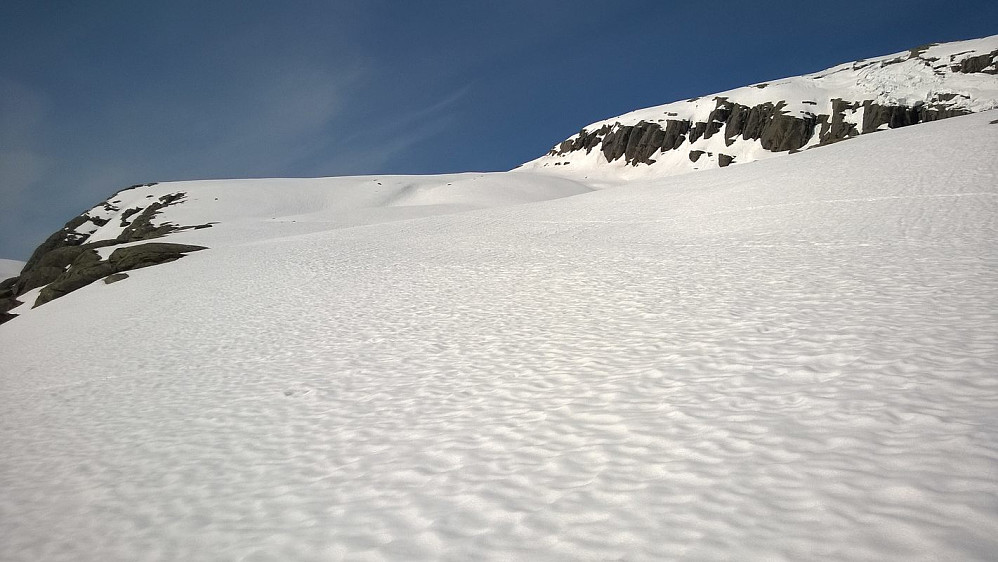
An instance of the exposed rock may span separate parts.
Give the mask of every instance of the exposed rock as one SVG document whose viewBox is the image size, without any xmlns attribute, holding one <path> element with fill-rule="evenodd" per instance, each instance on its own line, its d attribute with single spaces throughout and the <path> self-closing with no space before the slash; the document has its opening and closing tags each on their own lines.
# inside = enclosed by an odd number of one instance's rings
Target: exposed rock
<svg viewBox="0 0 998 562">
<path fill-rule="evenodd" d="M 41 290 L 34 306 L 36 307 L 83 287 L 96 280 L 115 272 L 114 268 L 107 262 L 101 260 L 96 250 L 90 248 L 80 253 L 67 270 Z"/>
<path fill-rule="evenodd" d="M 743 140 L 758 139 L 765 149 L 775 152 L 797 150 L 806 145 L 813 135 L 817 118 L 811 115 L 799 118 L 784 114 L 785 101 L 774 104 L 768 102 L 751 107 L 729 102 L 723 98 L 719 98 L 718 107 L 713 114 L 717 118 L 725 117 L 725 141 L 728 146 L 732 145 L 736 136 L 741 135 Z"/>
<path fill-rule="evenodd" d="M 15 296 L 14 290 L 19 277 L 17 276 L 0 281 L 0 298 L 6 298 Z"/>
<path fill-rule="evenodd" d="M 40 256 L 24 268 L 14 284 L 14 292 L 17 297 L 32 289 L 51 283 L 63 275 L 68 267 L 75 262 L 80 255 L 97 248 L 117 244 L 113 239 L 86 244 L 56 247 Z"/>
<path fill-rule="evenodd" d="M 102 261 L 96 250 L 92 248 L 85 249 L 79 253 L 68 269 L 42 289 L 33 306 L 36 307 L 97 281 L 125 271 L 146 267 L 176 260 L 190 252 L 207 249 L 201 246 L 166 243 L 147 243 L 114 250 L 107 261 Z"/>
<path fill-rule="evenodd" d="M 855 125 L 845 121 L 845 110 L 855 111 L 861 106 L 857 103 L 853 103 L 847 102 L 839 98 L 831 99 L 832 106 L 830 116 L 822 115 L 818 118 L 821 126 L 819 134 L 819 145 L 825 145 L 840 141 L 860 134 Z"/>
<path fill-rule="evenodd" d="M 7 312 L 23 303 L 15 298 L 14 288 L 18 277 L 13 277 L 0 282 L 0 324 L 1 324 L 17 316 L 12 314 L 7 314 Z"/>
<path fill-rule="evenodd" d="M 691 143 L 711 137 L 723 130 L 726 144 L 730 146 L 739 135 L 745 140 L 759 140 L 766 150 L 777 151 L 798 150 L 807 144 L 813 135 L 819 118 L 813 116 L 795 117 L 783 114 L 784 103 L 766 103 L 751 107 L 730 102 L 725 98 L 719 97 L 707 120 L 694 123 L 688 120 L 668 119 L 664 129 L 657 123 L 641 121 L 634 125 L 605 125 L 592 132 L 583 129 L 578 135 L 563 142 L 549 152 L 550 156 L 584 150 L 588 153 L 597 145 L 609 163 L 621 158 L 631 165 L 655 163 L 654 154 L 677 149 L 687 141 Z M 841 116 L 836 123 L 835 134 L 844 136 L 852 131 L 842 123 Z M 691 153 L 690 157 L 693 162 L 698 157 Z"/>
<path fill-rule="evenodd" d="M 167 243 L 159 243 L 155 242 L 115 249 L 110 256 L 108 261 L 114 268 L 115 272 L 131 270 L 164 263 L 178 259 L 187 253 L 207 249 L 202 246 Z"/>
<path fill-rule="evenodd" d="M 55 249 L 67 246 L 72 246 L 81 244 L 84 238 L 75 232 L 75 229 L 90 219 L 85 215 L 80 215 L 72 219 L 63 226 L 63 228 L 49 236 L 42 244 L 37 247 L 28 260 L 22 270 L 22 274 L 27 271 L 31 270 L 37 262 L 49 252 Z"/>
<path fill-rule="evenodd" d="M 123 228 L 127 227 L 131 222 L 129 219 L 131 216 L 142 211 L 142 207 L 135 207 L 126 210 L 121 214 L 120 219 L 120 226 Z"/>
<path fill-rule="evenodd" d="M 909 49 L 909 58 L 920 58 L 922 54 L 930 48 L 939 45 L 939 43 L 928 43 Z"/>
<path fill-rule="evenodd" d="M 548 154 L 553 155 L 562 154 L 581 150 L 586 150 L 587 155 L 595 146 L 599 145 L 603 138 L 611 131 L 612 127 L 608 125 L 605 125 L 592 133 L 583 128 L 574 139 L 569 139 L 561 143 Z"/>
<path fill-rule="evenodd" d="M 962 73 L 975 73 L 998 74 L 998 49 L 989 53 L 977 56 L 964 58 L 958 63 L 951 66 L 951 70 Z"/>
<path fill-rule="evenodd" d="M 689 157 L 692 163 L 693 162 L 697 162 L 700 157 L 704 154 L 705 154 L 705 151 L 699 150 L 693 150 L 689 152 Z"/>
<path fill-rule="evenodd" d="M 180 192 L 162 196 L 146 208 L 138 207 L 126 210 L 120 217 L 123 231 L 116 239 L 87 243 L 88 234 L 79 232 L 79 228 L 90 222 L 99 227 L 107 224 L 109 220 L 83 213 L 66 223 L 63 228 L 49 236 L 33 253 L 19 275 L 0 284 L 0 308 L 4 313 L 20 303 L 14 298 L 36 288 L 43 287 L 35 304 L 40 305 L 102 278 L 118 272 L 175 260 L 187 253 L 204 247 L 173 244 L 151 244 L 118 249 L 108 261 L 101 261 L 95 249 L 153 238 L 181 230 L 209 228 L 212 223 L 189 226 L 180 226 L 167 223 L 156 225 L 151 221 L 163 208 L 182 201 L 186 194 Z M 101 206 L 106 212 L 117 212 L 119 208 L 106 201 Z M 119 192 L 140 187 L 155 185 L 155 183 L 134 185 Z"/>
<path fill-rule="evenodd" d="M 799 118 L 779 113 L 780 105 L 778 104 L 771 119 L 764 127 L 761 137 L 759 139 L 764 149 L 775 152 L 796 151 L 806 145 L 813 135 L 817 120 L 814 116 L 807 116 Z"/>
<path fill-rule="evenodd" d="M 23 303 L 22 302 L 13 297 L 5 297 L 0 299 L 0 312 L 7 312 Z"/>
<path fill-rule="evenodd" d="M 720 168 L 726 167 L 732 163 L 736 159 L 733 157 L 719 152 L 718 157 L 718 163 Z"/>
<path fill-rule="evenodd" d="M 176 225 L 166 223 L 156 226 L 150 221 L 164 208 L 182 201 L 187 195 L 182 192 L 161 196 L 158 202 L 153 203 L 144 209 L 117 237 L 118 242 L 128 242 L 160 237 L 181 229 Z"/>
<path fill-rule="evenodd" d="M 925 104 L 886 106 L 869 101 L 863 103 L 864 108 L 862 134 L 876 131 L 881 125 L 886 124 L 892 129 L 919 123 L 968 114 L 968 110 L 950 108 L 932 107 Z"/>
<path fill-rule="evenodd" d="M 677 148 L 686 141 L 686 134 L 689 129 L 689 122 L 681 120 L 667 120 L 665 130 L 657 123 L 642 121 L 633 126 L 605 125 L 596 131 L 590 132 L 584 129 L 575 137 L 562 142 L 548 154 L 554 155 L 563 154 L 584 149 L 588 154 L 594 147 L 599 146 L 605 158 L 610 162 L 623 158 L 628 164 L 650 163 L 655 161 L 650 157 L 658 152 Z"/>
<path fill-rule="evenodd" d="M 111 284 L 128 278 L 130 276 L 126 273 L 114 273 L 104 278 L 104 284 Z"/>
<path fill-rule="evenodd" d="M 729 147 L 734 141 L 734 137 L 741 135 L 743 139 L 758 139 L 763 135 L 765 127 L 774 115 L 775 107 L 772 103 L 765 103 L 750 108 L 740 104 L 729 104 L 730 114 L 727 120 L 724 135 L 726 143 Z"/>
</svg>

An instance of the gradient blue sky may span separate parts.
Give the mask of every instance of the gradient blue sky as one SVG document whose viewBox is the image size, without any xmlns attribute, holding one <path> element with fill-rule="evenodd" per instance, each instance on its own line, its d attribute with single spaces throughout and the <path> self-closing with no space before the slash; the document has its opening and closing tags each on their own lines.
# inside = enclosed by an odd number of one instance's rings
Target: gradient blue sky
<svg viewBox="0 0 998 562">
<path fill-rule="evenodd" d="M 209 178 L 278 177 L 505 170 L 537 156 L 590 122 L 640 108 L 766 80 L 820 70 L 840 62 L 895 52 L 923 43 L 965 39 L 998 33 L 998 1 L 794 1 L 632 1 L 454 0 L 260 1 L 254 0 L 90 1 L 4 0 L 0 12 L 0 258 L 24 259 L 50 232 L 126 185 L 141 182 Z"/>
</svg>

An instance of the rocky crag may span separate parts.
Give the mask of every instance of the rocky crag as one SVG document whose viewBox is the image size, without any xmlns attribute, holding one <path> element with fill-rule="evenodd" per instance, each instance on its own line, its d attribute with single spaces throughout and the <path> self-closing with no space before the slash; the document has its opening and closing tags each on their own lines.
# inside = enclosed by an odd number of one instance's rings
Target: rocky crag
<svg viewBox="0 0 998 562">
<path fill-rule="evenodd" d="M 41 287 L 33 306 L 38 306 L 99 280 L 127 271 L 175 260 L 190 252 L 205 249 L 201 246 L 156 242 L 135 243 L 162 237 L 171 233 L 190 229 L 207 228 L 210 224 L 182 226 L 166 222 L 155 224 L 154 219 L 166 207 L 182 203 L 186 194 L 181 192 L 160 196 L 123 210 L 119 206 L 126 191 L 156 184 L 140 184 L 120 191 L 106 201 L 69 221 L 63 228 L 49 236 L 33 253 L 18 276 L 0 281 L 0 324 L 16 317 L 10 311 L 24 304 L 22 300 L 24 294 Z M 110 253 L 106 259 L 102 258 L 100 249 L 115 247 Z"/>
<path fill-rule="evenodd" d="M 607 169 L 650 167 L 658 175 L 724 166 L 835 143 L 862 134 L 998 108 L 998 35 L 976 40 L 920 46 L 898 54 L 840 65 L 819 73 L 758 84 L 713 95 L 641 110 L 590 125 L 551 149 L 546 156 L 525 164 L 524 168 L 591 174 Z"/>
</svg>

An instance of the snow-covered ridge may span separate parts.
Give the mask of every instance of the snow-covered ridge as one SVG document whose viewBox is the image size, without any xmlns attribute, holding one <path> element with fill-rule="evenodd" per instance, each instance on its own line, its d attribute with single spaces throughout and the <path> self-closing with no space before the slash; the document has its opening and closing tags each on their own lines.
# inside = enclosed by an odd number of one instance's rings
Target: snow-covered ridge
<svg viewBox="0 0 998 562">
<path fill-rule="evenodd" d="M 711 95 L 639 110 L 588 125 L 577 134 L 556 145 L 547 155 L 525 164 L 523 168 L 608 180 L 654 177 L 749 162 L 778 154 L 825 145 L 865 133 L 998 108 L 998 35 L 973 40 L 921 46 L 900 53 L 842 64 L 817 73 L 764 82 Z"/>
<path fill-rule="evenodd" d="M 38 247 L 17 277 L 0 281 L 0 323 L 105 277 L 140 267 L 171 261 L 198 249 L 222 247 L 336 229 L 559 198 L 589 192 L 592 188 L 571 179 L 521 172 L 507 173 L 475 173 L 417 176 L 371 176 L 330 178 L 181 181 L 135 185 L 120 191 L 70 221 Z"/>
</svg>

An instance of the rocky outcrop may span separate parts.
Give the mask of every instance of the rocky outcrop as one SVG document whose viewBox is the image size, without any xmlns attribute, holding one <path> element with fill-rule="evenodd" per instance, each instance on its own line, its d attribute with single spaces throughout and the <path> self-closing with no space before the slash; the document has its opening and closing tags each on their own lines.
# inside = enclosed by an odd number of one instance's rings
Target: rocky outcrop
<svg viewBox="0 0 998 562">
<path fill-rule="evenodd" d="M 831 100 L 831 114 L 818 116 L 820 145 L 826 145 L 859 135 L 860 133 L 855 124 L 845 121 L 846 111 L 854 112 L 862 106 L 856 102 L 848 102 L 838 98 Z"/>
<path fill-rule="evenodd" d="M 161 212 L 163 208 L 180 202 L 186 197 L 185 193 L 180 192 L 161 196 L 158 201 L 153 203 L 140 212 L 136 218 L 126 225 L 122 232 L 118 235 L 117 240 L 121 242 L 125 242 L 155 238 L 190 227 L 179 227 L 170 223 L 164 223 L 157 226 L 152 223 L 152 219 Z"/>
<path fill-rule="evenodd" d="M 737 139 L 757 141 L 765 150 L 773 152 L 792 152 L 804 149 L 818 135 L 817 145 L 825 145 L 877 130 L 885 124 L 891 129 L 971 113 L 967 110 L 946 107 L 940 104 L 884 105 L 871 101 L 858 102 L 833 99 L 830 113 L 823 114 L 805 113 L 798 116 L 786 114 L 786 101 L 768 102 L 750 107 L 717 97 L 715 108 L 705 121 L 667 119 L 665 129 L 658 123 L 641 121 L 634 125 L 605 125 L 594 131 L 583 130 L 577 135 L 561 143 L 548 153 L 551 157 L 583 150 L 588 154 L 597 146 L 609 163 L 623 158 L 626 163 L 634 166 L 654 163 L 656 154 L 678 149 L 687 142 L 694 143 L 721 133 L 727 146 L 732 146 Z M 846 120 L 846 113 L 860 109 L 864 109 L 861 129 Z M 696 162 L 703 150 L 690 150 L 690 161 Z M 939 94 L 937 99 L 942 102 L 960 94 Z"/>
<path fill-rule="evenodd" d="M 4 280 L 0 283 L 0 324 L 16 315 L 7 314 L 8 312 L 23 303 L 15 298 L 14 284 L 16 283 L 17 277 Z"/>
<path fill-rule="evenodd" d="M 138 184 L 120 191 L 97 207 L 72 219 L 58 231 L 49 236 L 33 253 L 18 276 L 4 281 L 0 286 L 0 324 L 16 316 L 8 312 L 22 303 L 18 297 L 33 289 L 43 287 L 34 305 L 38 306 L 112 274 L 175 260 L 189 252 L 205 248 L 175 244 L 152 243 L 115 249 L 106 261 L 101 260 L 97 249 L 161 237 L 171 233 L 191 229 L 209 228 L 211 224 L 181 226 L 166 222 L 157 224 L 153 220 L 166 207 L 184 202 L 185 194 L 181 192 L 164 195 L 147 206 L 127 209 L 118 216 L 122 230 L 115 239 L 90 242 L 85 226 L 100 227 L 110 223 L 110 219 L 99 216 L 95 212 L 115 213 L 120 210 L 111 202 L 120 192 L 156 184 Z"/>
<path fill-rule="evenodd" d="M 998 84 L 989 75 L 998 74 L 998 41 L 993 37 L 963 42 L 959 45 L 928 43 L 898 54 L 838 65 L 822 72 L 734 89 L 712 98 L 695 98 L 631 112 L 615 121 L 604 121 L 588 127 L 554 147 L 547 155 L 526 165 L 532 167 L 567 164 L 575 158 L 562 158 L 583 151 L 591 158 L 635 166 L 669 162 L 661 168 L 666 175 L 704 167 L 699 155 L 710 152 L 736 156 L 739 163 L 758 159 L 760 149 L 773 153 L 787 153 L 832 144 L 866 133 L 998 108 Z M 716 137 L 723 136 L 724 151 Z M 690 166 L 684 155 L 698 165 Z"/>
<path fill-rule="evenodd" d="M 724 98 L 717 98 L 717 104 L 706 121 L 668 120 L 664 129 L 657 123 L 642 121 L 632 126 L 617 124 L 604 126 L 592 133 L 583 129 L 577 136 L 562 143 L 548 154 L 553 155 L 565 154 L 579 150 L 589 151 L 598 146 L 609 163 L 623 157 L 626 163 L 633 165 L 655 163 L 654 154 L 678 149 L 687 141 L 692 143 L 702 139 L 710 139 L 716 134 L 723 132 L 726 144 L 730 146 L 738 136 L 745 140 L 758 140 L 765 149 L 776 152 L 798 150 L 810 140 L 819 119 L 814 116 L 799 118 L 787 115 L 783 112 L 784 102 L 766 103 L 751 107 L 730 102 Z M 701 151 L 694 151 L 690 155 L 692 162 L 699 158 L 693 154 Z"/>
<path fill-rule="evenodd" d="M 36 300 L 34 306 L 38 306 L 83 287 L 98 279 L 116 272 L 108 263 L 101 260 L 98 252 L 94 249 L 87 249 L 79 253 L 67 269 L 43 288 Z"/>
<path fill-rule="evenodd" d="M 34 305 L 36 307 L 104 278 L 127 271 L 165 263 L 176 260 L 191 252 L 207 249 L 202 246 L 166 243 L 147 243 L 114 250 L 106 261 L 101 259 L 97 251 L 93 249 L 87 249 L 79 253 L 68 269 L 42 289 Z"/>
<path fill-rule="evenodd" d="M 953 71 L 967 74 L 972 73 L 998 74 L 998 49 L 989 53 L 962 59 L 951 67 Z"/>
<path fill-rule="evenodd" d="M 864 134 L 875 131 L 881 126 L 885 124 L 892 129 L 966 114 L 971 112 L 965 110 L 936 107 L 925 104 L 916 104 L 912 106 L 900 105 L 881 105 L 871 101 L 867 101 L 862 104 L 864 108 L 862 133 Z"/>
</svg>

